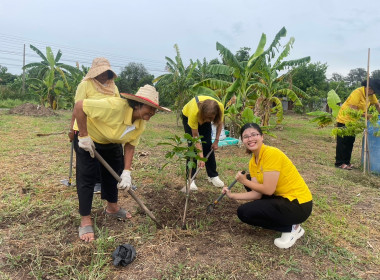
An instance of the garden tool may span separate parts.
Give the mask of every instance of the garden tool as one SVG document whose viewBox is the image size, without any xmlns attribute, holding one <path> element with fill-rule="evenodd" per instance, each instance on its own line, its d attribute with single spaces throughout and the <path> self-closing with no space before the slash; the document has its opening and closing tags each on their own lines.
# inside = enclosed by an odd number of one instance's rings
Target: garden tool
<svg viewBox="0 0 380 280">
<path fill-rule="evenodd" d="M 191 184 L 195 179 L 197 175 L 201 169 L 201 167 L 198 167 L 196 170 L 196 171 L 192 177 L 191 176 L 189 187 Z M 214 150 L 212 148 L 206 156 L 206 159 L 208 159 L 211 154 Z M 186 193 L 186 185 L 185 187 L 181 189 L 181 193 L 182 192 Z"/>
<path fill-rule="evenodd" d="M 207 212 L 208 214 L 212 213 L 215 207 L 219 202 L 225 195 L 225 193 L 224 193 L 220 195 L 213 203 L 209 204 L 207 208 Z M 229 190 L 234 186 L 237 181 L 236 179 L 228 186 L 228 190 Z M 243 174 L 245 174 L 245 171 L 240 172 Z"/>
<path fill-rule="evenodd" d="M 144 204 L 141 200 L 137 197 L 132 189 L 130 189 L 127 191 L 131 196 L 139 205 L 150 218 L 157 224 L 158 228 L 162 228 L 162 226 L 157 220 L 153 214 Z M 98 160 L 110 173 L 119 183 L 121 180 L 121 179 L 108 163 L 104 160 L 102 156 L 95 150 L 94 153 L 95 156 Z"/>
<path fill-rule="evenodd" d="M 64 179 L 59 181 L 66 186 L 71 187 L 71 186 L 75 186 L 75 184 L 72 184 L 72 173 L 73 157 L 74 143 L 72 140 L 71 144 L 70 161 L 69 175 L 69 179 Z"/>
</svg>

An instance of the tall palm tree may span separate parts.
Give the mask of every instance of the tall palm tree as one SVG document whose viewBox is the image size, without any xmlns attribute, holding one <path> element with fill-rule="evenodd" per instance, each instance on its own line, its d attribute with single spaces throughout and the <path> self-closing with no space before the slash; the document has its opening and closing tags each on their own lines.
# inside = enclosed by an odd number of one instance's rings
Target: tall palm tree
<svg viewBox="0 0 380 280">
<path fill-rule="evenodd" d="M 192 87 L 194 83 L 194 79 L 193 74 L 194 70 L 197 66 L 197 63 L 191 61 L 190 65 L 186 67 L 184 65 L 181 58 L 178 46 L 175 43 L 174 47 L 176 51 L 176 55 L 174 60 L 168 57 L 165 57 L 166 61 L 166 69 L 169 73 L 160 76 L 153 80 L 153 83 L 157 83 L 156 85 L 162 88 L 164 94 L 174 94 L 174 108 L 176 112 L 177 122 L 177 126 L 179 123 L 180 113 L 182 108 L 191 97 L 193 97 Z"/>
<path fill-rule="evenodd" d="M 56 94 L 54 90 L 55 85 L 60 76 L 62 77 L 68 72 L 72 74 L 76 73 L 80 70 L 72 66 L 61 63 L 59 61 L 62 55 L 62 53 L 59 49 L 55 57 L 50 47 L 46 47 L 46 57 L 39 49 L 32 45 L 29 47 L 38 54 L 42 60 L 41 62 L 35 62 L 27 64 L 22 69 L 32 69 L 37 71 L 37 77 L 34 77 L 34 79 L 38 79 L 42 82 L 38 84 L 40 84 L 41 88 L 46 87 L 46 98 L 42 98 L 42 100 L 47 100 L 51 108 L 56 109 Z"/>
</svg>

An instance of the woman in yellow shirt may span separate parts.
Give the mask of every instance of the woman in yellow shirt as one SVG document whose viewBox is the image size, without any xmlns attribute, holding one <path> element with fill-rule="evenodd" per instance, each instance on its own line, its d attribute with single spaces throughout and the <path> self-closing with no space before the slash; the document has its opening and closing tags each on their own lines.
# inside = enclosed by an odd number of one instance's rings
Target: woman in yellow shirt
<svg viewBox="0 0 380 280">
<path fill-rule="evenodd" d="M 376 109 L 380 114 L 380 105 L 374 93 L 380 94 L 380 79 L 370 79 L 369 84 L 368 95 L 369 103 L 366 107 L 366 89 L 367 81 L 362 82 L 362 87 L 358 88 L 354 90 L 343 104 L 340 109 L 337 118 L 337 127 L 345 127 L 348 122 L 352 121 L 350 117 L 347 113 L 347 109 L 350 108 L 356 110 L 362 110 L 364 113 L 370 105 L 375 105 Z M 355 140 L 355 136 L 345 136 L 343 137 L 337 136 L 336 155 L 335 167 L 347 170 L 351 170 L 353 167 L 351 163 L 351 158 L 353 147 Z"/>
<path fill-rule="evenodd" d="M 263 134 L 261 128 L 256 123 L 248 123 L 243 126 L 241 130 L 241 137 L 244 145 L 252 157 L 249 163 L 249 175 L 244 175 L 240 172 L 237 173 L 236 180 L 244 185 L 248 192 L 244 193 L 233 193 L 225 187 L 223 191 L 228 197 L 237 200 L 253 200 L 240 206 L 237 211 L 238 216 L 241 221 L 248 224 L 282 232 L 281 237 L 274 240 L 274 244 L 280 248 L 289 248 L 304 234 L 304 230 L 300 224 L 306 220 L 310 215 L 312 210 L 312 196 L 306 184 L 294 165 L 284 153 L 275 147 L 267 146 L 263 143 Z"/>
<path fill-rule="evenodd" d="M 130 214 L 118 205 L 118 189 L 127 190 L 132 186 L 131 169 L 135 147 L 139 144 L 140 138 L 146 127 L 146 123 L 158 110 L 171 111 L 159 105 L 159 94 L 153 86 L 145 85 L 139 89 L 136 94 L 121 93 L 121 97 L 114 97 L 99 99 L 86 99 L 79 101 L 75 104 L 73 113 L 79 128 L 77 157 L 78 167 L 76 175 L 77 181 L 77 190 L 79 202 L 79 212 L 81 216 L 81 223 L 78 229 L 80 239 L 88 243 L 95 239 L 94 230 L 92 225 L 91 214 L 93 195 L 93 189 L 98 171 L 98 163 L 94 155 L 95 149 L 106 161 L 116 173 L 120 174 L 121 182 L 117 182 L 115 178 L 102 166 L 100 166 L 102 188 L 101 199 L 108 201 L 104 214 L 121 219 L 129 218 Z"/>
<path fill-rule="evenodd" d="M 197 143 L 196 146 L 200 151 L 199 157 L 203 157 L 207 155 L 211 149 L 216 150 L 218 149 L 218 145 L 220 134 L 223 128 L 224 108 L 223 104 L 211 97 L 207 96 L 197 96 L 191 99 L 183 108 L 182 113 L 182 120 L 185 132 L 193 136 L 193 137 L 204 136 L 201 139 L 202 143 Z M 211 153 L 206 162 L 199 161 L 198 166 L 202 167 L 206 166 L 206 170 L 208 177 L 208 181 L 217 187 L 223 187 L 224 183 L 219 178 L 216 166 L 215 154 Z M 212 129 L 211 122 L 217 127 L 215 140 L 212 143 Z M 194 179 L 190 186 L 190 190 L 198 190 Z M 196 170 L 192 169 L 191 177 L 195 174 Z M 181 191 L 185 192 L 185 186 Z"/>
<path fill-rule="evenodd" d="M 82 100 L 87 99 L 97 99 L 95 100 L 111 97 L 120 97 L 118 89 L 114 81 L 117 76 L 115 72 L 111 68 L 109 61 L 106 58 L 100 57 L 94 59 L 91 67 L 86 75 L 78 86 L 76 91 L 75 98 L 75 103 Z M 78 128 L 74 118 L 72 117 L 71 123 L 70 130 L 68 134 L 70 141 L 74 141 L 74 149 L 77 155 L 78 149 Z M 100 162 L 99 165 L 99 172 L 96 183 L 94 187 L 94 193 L 99 194 L 101 193 L 100 173 Z"/>
</svg>

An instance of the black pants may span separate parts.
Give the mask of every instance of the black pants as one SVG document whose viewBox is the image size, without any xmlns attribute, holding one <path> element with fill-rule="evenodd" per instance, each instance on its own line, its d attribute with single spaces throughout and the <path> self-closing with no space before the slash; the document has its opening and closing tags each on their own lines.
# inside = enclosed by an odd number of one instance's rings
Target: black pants
<svg viewBox="0 0 380 280">
<path fill-rule="evenodd" d="M 79 131 L 74 131 L 74 149 L 77 154 L 79 147 L 77 143 L 78 143 L 78 135 Z M 101 183 L 100 168 L 100 164 L 97 159 L 96 161 L 98 162 L 99 171 L 96 176 L 96 183 Z"/>
<path fill-rule="evenodd" d="M 350 164 L 353 147 L 355 140 L 355 136 L 347 136 L 341 137 L 337 136 L 336 155 L 336 157 L 335 166 L 339 166 L 343 164 L 347 164 L 348 165 Z M 337 123 L 337 127 L 344 127 L 346 126 L 342 123 Z"/>
<path fill-rule="evenodd" d="M 210 152 L 212 143 L 212 129 L 211 124 L 212 123 L 208 122 L 203 124 L 202 125 L 198 124 L 198 129 L 199 135 L 203 136 L 201 139 L 202 142 L 206 142 L 202 144 L 203 156 L 206 157 L 209 152 Z M 206 168 L 207 175 L 210 177 L 214 177 L 218 176 L 218 172 L 216 170 L 216 165 L 215 154 L 216 153 L 212 152 L 209 157 L 205 164 Z M 192 135 L 192 131 L 189 125 L 188 124 L 188 118 L 182 114 L 182 120 L 185 132 L 191 135 Z M 197 169 L 193 168 L 191 176 L 195 174 L 196 170 Z M 187 164 L 186 165 L 186 176 L 188 173 Z M 192 143 L 188 143 L 189 147 Z M 187 159 L 187 163 L 188 163 L 189 159 Z"/>
<path fill-rule="evenodd" d="M 76 153 L 76 179 L 77 191 L 79 202 L 79 212 L 81 216 L 87 216 L 91 214 L 92 202 L 94 193 L 94 186 L 97 182 L 97 179 L 99 172 L 100 167 L 100 181 L 102 185 L 101 199 L 104 199 L 111 203 L 116 203 L 118 200 L 117 180 L 100 164 L 96 158 L 92 158 L 89 153 L 78 146 L 78 141 L 76 137 L 74 140 L 74 146 Z M 121 174 L 124 168 L 124 163 L 123 150 L 121 144 L 101 144 L 95 143 L 96 150 L 113 169 L 117 174 Z"/>
<path fill-rule="evenodd" d="M 312 211 L 312 201 L 301 204 L 299 204 L 297 199 L 290 201 L 286 198 L 278 196 L 269 196 L 263 195 L 261 199 L 246 203 L 238 207 L 237 212 L 239 219 L 243 222 L 251 225 L 282 232 L 291 232 L 292 229 L 292 225 L 304 222 L 310 215 Z"/>
</svg>

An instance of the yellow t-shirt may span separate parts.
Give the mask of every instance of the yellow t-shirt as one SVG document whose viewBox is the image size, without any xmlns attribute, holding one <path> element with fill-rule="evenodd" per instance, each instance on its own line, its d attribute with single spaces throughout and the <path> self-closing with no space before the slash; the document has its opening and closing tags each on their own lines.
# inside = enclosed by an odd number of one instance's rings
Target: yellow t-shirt
<svg viewBox="0 0 380 280">
<path fill-rule="evenodd" d="M 368 109 L 368 107 L 372 104 L 377 104 L 378 102 L 377 98 L 376 98 L 375 94 L 369 96 L 368 99 L 369 99 L 369 103 L 366 109 L 366 100 L 365 87 L 361 87 L 354 90 L 343 104 L 340 109 L 336 120 L 337 122 L 345 124 L 350 121 L 351 121 L 349 114 L 345 113 L 346 109 L 350 108 L 350 105 L 355 106 L 357 106 L 359 110 L 362 110 L 363 112 Z"/>
<path fill-rule="evenodd" d="M 94 85 L 91 80 L 85 80 L 87 81 L 83 81 L 78 85 L 75 96 L 75 103 L 82 100 L 87 99 L 97 99 L 95 100 L 111 97 L 120 97 L 120 95 L 117 87 L 115 85 L 115 91 L 114 95 L 103 94 L 103 93 L 97 91 Z M 78 125 L 77 127 L 76 119 L 73 126 L 73 130 L 78 130 Z"/>
<path fill-rule="evenodd" d="M 263 180 L 264 172 L 276 171 L 280 172 L 280 174 L 274 195 L 283 197 L 292 201 L 296 198 L 300 204 L 308 202 L 312 200 L 312 196 L 310 190 L 294 165 L 291 161 L 282 151 L 275 147 L 267 146 L 263 144 L 260 150 L 258 164 L 256 164 L 254 154 L 249 163 L 249 169 L 251 177 L 255 177 L 260 184 L 263 184 Z"/>
<path fill-rule="evenodd" d="M 196 101 L 194 97 L 183 107 L 182 114 L 188 118 L 188 125 L 193 129 L 198 129 L 198 115 L 199 109 Z M 217 102 L 219 106 L 222 113 L 221 119 L 223 122 L 224 116 L 224 108 L 223 104 L 213 98 L 209 96 L 198 96 L 199 102 L 206 100 L 213 100 Z"/>
<path fill-rule="evenodd" d="M 141 119 L 136 120 L 132 125 L 132 117 L 133 109 L 128 104 L 127 100 L 119 97 L 111 97 L 97 100 L 87 99 L 83 100 L 83 110 L 87 116 L 87 129 L 89 134 L 93 141 L 102 144 L 119 143 L 123 144 L 128 143 L 134 146 L 138 145 L 140 138 L 140 136 L 145 129 L 146 125 L 146 121 Z"/>
</svg>

